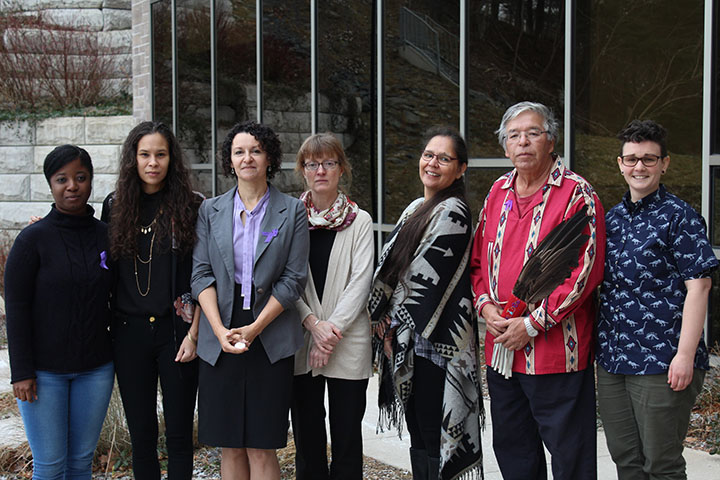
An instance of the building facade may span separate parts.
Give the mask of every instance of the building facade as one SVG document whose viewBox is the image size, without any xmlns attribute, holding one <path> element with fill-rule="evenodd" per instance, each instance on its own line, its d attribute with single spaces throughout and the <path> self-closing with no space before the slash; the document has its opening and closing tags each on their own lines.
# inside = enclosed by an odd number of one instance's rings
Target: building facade
<svg viewBox="0 0 720 480">
<path fill-rule="evenodd" d="M 693 205 L 707 219 L 711 241 L 720 257 L 720 6 L 711 0 L 666 1 L 466 0 L 132 0 L 133 90 L 135 120 L 154 118 L 172 124 L 191 159 L 197 186 L 211 196 L 231 185 L 220 176 L 215 158 L 224 134 L 236 122 L 252 118 L 268 123 L 280 133 L 286 158 L 283 172 L 275 181 L 284 191 L 299 192 L 303 186 L 293 173 L 294 155 L 303 139 L 313 132 L 332 131 L 342 139 L 354 169 L 350 196 L 374 216 L 378 246 L 405 206 L 423 192 L 416 172 L 423 130 L 437 123 L 457 126 L 467 139 L 471 158 L 467 181 L 472 210 L 476 216 L 492 181 L 511 168 L 494 133 L 507 106 L 522 100 L 540 101 L 552 107 L 563 128 L 556 150 L 570 166 L 593 184 L 607 210 L 619 201 L 627 186 L 617 172 L 618 143 L 614 134 L 633 118 L 652 118 L 667 127 L 672 164 L 664 180 L 668 189 Z M 712 341 L 720 341 L 720 273 L 715 274 L 706 336 Z"/>
</svg>

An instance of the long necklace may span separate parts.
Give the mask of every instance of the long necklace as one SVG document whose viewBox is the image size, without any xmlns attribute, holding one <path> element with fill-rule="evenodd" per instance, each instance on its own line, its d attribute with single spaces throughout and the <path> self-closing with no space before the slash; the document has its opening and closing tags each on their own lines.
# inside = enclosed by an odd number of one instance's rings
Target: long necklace
<svg viewBox="0 0 720 480">
<path fill-rule="evenodd" d="M 152 260 L 153 249 L 156 233 L 157 232 L 153 231 L 150 247 L 148 259 L 144 260 L 140 257 L 139 252 L 135 255 L 134 260 L 134 269 L 137 291 L 143 298 L 149 294 L 151 282 Z M 147 288 L 144 293 L 139 284 L 137 263 L 138 259 L 142 264 L 148 265 Z M 151 222 L 150 226 L 153 224 Z"/>
</svg>

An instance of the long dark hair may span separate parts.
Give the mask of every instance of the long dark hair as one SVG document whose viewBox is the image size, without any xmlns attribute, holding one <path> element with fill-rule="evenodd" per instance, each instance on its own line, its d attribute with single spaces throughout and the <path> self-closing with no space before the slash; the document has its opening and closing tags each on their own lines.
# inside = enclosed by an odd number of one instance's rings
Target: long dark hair
<svg viewBox="0 0 720 480">
<path fill-rule="evenodd" d="M 383 264 L 378 276 L 384 283 L 394 288 L 414 258 L 416 250 L 425 231 L 433 211 L 437 205 L 449 198 L 456 197 L 466 204 L 465 185 L 464 179 L 462 176 L 446 188 L 438 192 L 425 202 L 407 219 L 399 232 L 391 252 Z M 459 163 L 468 164 L 467 150 L 465 141 L 457 130 L 448 126 L 435 126 L 426 131 L 423 138 L 425 147 L 435 136 L 449 137 L 452 141 L 455 155 Z"/>
<path fill-rule="evenodd" d="M 156 227 L 159 238 L 168 238 L 173 235 L 173 247 L 181 254 L 192 252 L 196 239 L 195 225 L 197 217 L 197 209 L 200 199 L 193 191 L 188 169 L 184 164 L 180 145 L 171 130 L 164 123 L 147 121 L 139 124 L 131 130 L 123 145 L 116 188 L 113 201 L 109 227 L 110 249 L 112 258 L 131 257 L 137 253 L 137 236 L 143 183 L 138 174 L 137 165 L 137 149 L 140 139 L 147 135 L 158 133 L 162 135 L 168 143 L 169 163 L 162 194 L 161 204 L 162 214 L 157 218 Z"/>
</svg>

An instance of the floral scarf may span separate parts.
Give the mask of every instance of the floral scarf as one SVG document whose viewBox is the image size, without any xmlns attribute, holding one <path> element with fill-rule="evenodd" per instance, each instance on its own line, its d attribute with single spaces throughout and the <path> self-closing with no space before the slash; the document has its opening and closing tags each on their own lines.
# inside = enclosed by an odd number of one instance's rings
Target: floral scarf
<svg viewBox="0 0 720 480">
<path fill-rule="evenodd" d="M 309 228 L 311 230 L 323 228 L 328 230 L 341 231 L 351 225 L 357 215 L 359 209 L 356 203 L 348 199 L 344 193 L 340 192 L 335 201 L 329 208 L 321 211 L 317 210 L 312 201 L 311 191 L 309 190 L 300 195 L 300 199 L 304 204 L 306 208 L 308 216 Z"/>
</svg>

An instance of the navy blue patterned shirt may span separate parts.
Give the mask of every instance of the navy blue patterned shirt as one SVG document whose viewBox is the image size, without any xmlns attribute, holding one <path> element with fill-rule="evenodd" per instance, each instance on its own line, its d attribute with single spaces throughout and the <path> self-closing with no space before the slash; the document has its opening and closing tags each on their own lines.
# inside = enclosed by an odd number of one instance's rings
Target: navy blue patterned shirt
<svg viewBox="0 0 720 480">
<path fill-rule="evenodd" d="M 607 242 L 605 271 L 600 298 L 597 359 L 599 365 L 614 374 L 634 375 L 666 373 L 676 353 L 681 330 L 683 304 L 687 293 L 684 281 L 706 277 L 719 265 L 708 240 L 704 220 L 693 208 L 660 185 L 659 189 L 635 203 L 631 202 L 628 191 L 622 201 L 606 214 Z M 701 337 L 693 364 L 695 368 L 708 369 L 708 352 L 704 341 Z"/>
</svg>

